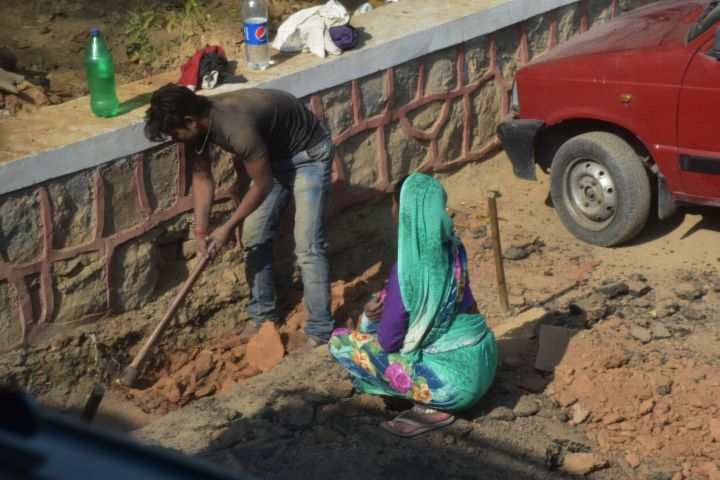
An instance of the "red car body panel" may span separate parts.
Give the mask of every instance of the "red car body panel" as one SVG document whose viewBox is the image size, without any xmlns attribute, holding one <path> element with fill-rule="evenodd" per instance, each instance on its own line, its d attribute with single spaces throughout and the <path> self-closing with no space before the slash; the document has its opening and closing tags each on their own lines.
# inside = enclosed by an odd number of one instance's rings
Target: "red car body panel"
<svg viewBox="0 0 720 480">
<path fill-rule="evenodd" d="M 599 121 L 618 126 L 631 133 L 644 144 L 665 180 L 669 191 L 676 200 L 720 205 L 720 175 L 706 172 L 720 166 L 720 134 L 713 119 L 720 106 L 720 61 L 705 54 L 714 46 L 716 24 L 690 42 L 686 42 L 688 32 L 710 2 L 697 0 L 660 1 L 617 18 L 559 46 L 534 60 L 518 71 L 516 78 L 521 110 L 515 118 L 540 120 L 548 127 L 575 120 Z M 711 167 L 693 168 L 704 161 Z M 692 166 L 687 162 L 681 163 L 691 157 Z"/>
</svg>

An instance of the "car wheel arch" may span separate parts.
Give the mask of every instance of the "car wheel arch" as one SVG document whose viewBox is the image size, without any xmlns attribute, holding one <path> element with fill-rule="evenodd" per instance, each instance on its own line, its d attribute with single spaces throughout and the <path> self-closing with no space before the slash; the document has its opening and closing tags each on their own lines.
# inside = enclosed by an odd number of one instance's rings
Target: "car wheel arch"
<svg viewBox="0 0 720 480">
<path fill-rule="evenodd" d="M 535 161 L 545 173 L 548 173 L 556 152 L 568 140 L 581 134 L 598 131 L 613 134 L 625 140 L 635 151 L 642 160 L 649 173 L 653 174 L 657 173 L 654 160 L 646 143 L 631 131 L 621 126 L 612 123 L 591 119 L 578 118 L 567 120 L 545 127 L 538 136 L 535 147 Z"/>
</svg>

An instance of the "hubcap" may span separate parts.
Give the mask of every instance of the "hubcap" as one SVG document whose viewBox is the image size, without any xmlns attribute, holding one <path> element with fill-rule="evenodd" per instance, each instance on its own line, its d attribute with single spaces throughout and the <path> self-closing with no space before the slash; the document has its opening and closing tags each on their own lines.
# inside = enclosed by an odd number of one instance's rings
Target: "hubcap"
<svg viewBox="0 0 720 480">
<path fill-rule="evenodd" d="M 606 227 L 614 218 L 617 208 L 617 194 L 613 180 L 608 171 L 603 165 L 589 158 L 577 158 L 567 169 L 565 175 L 566 202 L 575 220 L 586 228 L 594 230 L 599 230 Z"/>
</svg>

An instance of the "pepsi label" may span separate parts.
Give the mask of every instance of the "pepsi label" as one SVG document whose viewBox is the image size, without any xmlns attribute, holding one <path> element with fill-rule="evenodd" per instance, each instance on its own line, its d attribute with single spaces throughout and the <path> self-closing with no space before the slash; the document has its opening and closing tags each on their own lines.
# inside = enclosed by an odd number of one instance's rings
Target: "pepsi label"
<svg viewBox="0 0 720 480">
<path fill-rule="evenodd" d="M 263 45 L 267 43 L 267 34 L 268 30 L 267 25 L 268 25 L 267 21 L 260 23 L 244 23 L 245 39 L 246 43 L 253 46 L 258 45 Z"/>
</svg>

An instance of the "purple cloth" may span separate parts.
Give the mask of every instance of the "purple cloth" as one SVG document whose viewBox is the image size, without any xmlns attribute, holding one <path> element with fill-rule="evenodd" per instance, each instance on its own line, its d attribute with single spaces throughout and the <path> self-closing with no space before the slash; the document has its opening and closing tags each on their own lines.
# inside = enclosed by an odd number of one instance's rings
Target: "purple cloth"
<svg viewBox="0 0 720 480">
<path fill-rule="evenodd" d="M 382 316 L 378 328 L 378 341 L 380 345 L 385 352 L 397 352 L 402 348 L 409 321 L 409 315 L 402 300 L 397 270 L 397 263 L 395 263 L 391 270 L 387 287 Z M 463 297 L 457 312 L 465 312 L 470 305 L 475 301 L 470 287 L 469 278 L 465 288 Z"/>
<path fill-rule="evenodd" d="M 346 25 L 336 26 L 329 28 L 329 33 L 334 44 L 339 48 L 343 50 L 346 50 L 354 47 L 357 43 L 358 34 L 356 29 L 347 23 Z"/>
</svg>

